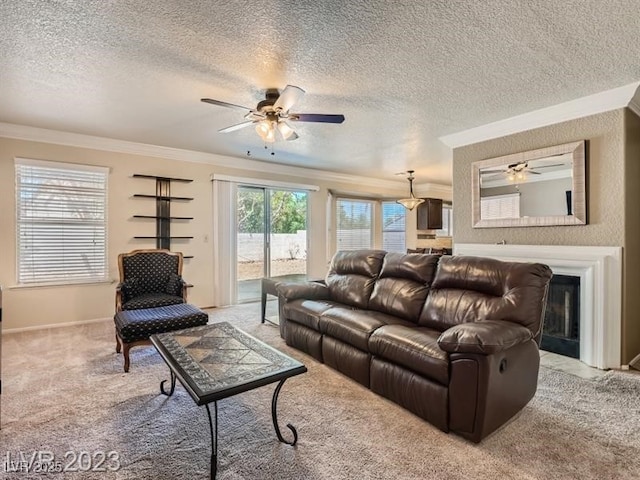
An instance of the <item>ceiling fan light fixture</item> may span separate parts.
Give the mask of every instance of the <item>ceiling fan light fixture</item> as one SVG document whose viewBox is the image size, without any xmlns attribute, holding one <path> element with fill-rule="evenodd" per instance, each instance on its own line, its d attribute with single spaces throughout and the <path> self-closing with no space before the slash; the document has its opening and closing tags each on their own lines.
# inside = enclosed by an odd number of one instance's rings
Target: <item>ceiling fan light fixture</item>
<svg viewBox="0 0 640 480">
<path fill-rule="evenodd" d="M 275 142 L 275 130 L 274 123 L 269 120 L 262 120 L 256 124 L 256 131 L 265 143 L 271 143 Z"/>
<path fill-rule="evenodd" d="M 396 202 L 404 207 L 410 211 L 414 209 L 417 206 L 424 202 L 425 200 L 420 198 L 416 198 L 413 192 L 413 188 L 412 188 L 414 177 L 414 170 L 407 171 L 408 175 L 408 179 L 410 184 L 410 196 L 407 198 L 397 200 Z"/>
<path fill-rule="evenodd" d="M 277 128 L 279 132 L 285 140 L 294 140 L 299 137 L 298 136 L 294 130 L 284 121 L 279 121 L 277 125 Z"/>
<path fill-rule="evenodd" d="M 302 88 L 292 85 L 288 85 L 280 92 L 274 88 L 267 89 L 265 93 L 265 99 L 259 102 L 255 108 L 251 108 L 209 98 L 201 98 L 202 102 L 218 106 L 245 111 L 244 117 L 246 121 L 241 123 L 220 129 L 219 133 L 229 133 L 254 124 L 256 131 L 265 143 L 274 143 L 280 136 L 285 140 L 296 140 L 298 136 L 294 129 L 287 123 L 282 123 L 286 120 L 297 122 L 307 122 L 337 124 L 344 122 L 345 117 L 341 114 L 290 113 L 290 109 L 301 100 L 305 93 Z"/>
</svg>

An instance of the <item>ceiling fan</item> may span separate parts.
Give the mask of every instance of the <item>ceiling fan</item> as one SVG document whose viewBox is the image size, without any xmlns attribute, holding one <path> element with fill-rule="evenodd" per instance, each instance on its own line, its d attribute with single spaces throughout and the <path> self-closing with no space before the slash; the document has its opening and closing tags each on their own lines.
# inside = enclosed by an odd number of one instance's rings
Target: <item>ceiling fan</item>
<svg viewBox="0 0 640 480">
<path fill-rule="evenodd" d="M 509 180 L 523 180 L 526 174 L 530 174 L 541 175 L 543 172 L 536 171 L 540 169 L 563 166 L 565 164 L 562 163 L 550 165 L 545 165 L 530 167 L 528 162 L 518 162 L 505 166 L 508 167 L 495 170 L 483 170 L 482 174 L 487 180 L 488 178 L 505 175 Z"/>
<path fill-rule="evenodd" d="M 202 102 L 248 112 L 244 115 L 245 121 L 219 130 L 220 133 L 229 133 L 255 124 L 257 132 L 264 141 L 270 143 L 275 142 L 277 134 L 286 140 L 294 140 L 299 137 L 288 122 L 301 122 L 342 123 L 345 119 L 344 115 L 292 113 L 289 110 L 304 96 L 305 91 L 297 86 L 288 85 L 280 92 L 276 89 L 266 89 L 265 100 L 260 101 L 255 108 L 246 107 L 208 98 L 201 98 Z"/>
</svg>

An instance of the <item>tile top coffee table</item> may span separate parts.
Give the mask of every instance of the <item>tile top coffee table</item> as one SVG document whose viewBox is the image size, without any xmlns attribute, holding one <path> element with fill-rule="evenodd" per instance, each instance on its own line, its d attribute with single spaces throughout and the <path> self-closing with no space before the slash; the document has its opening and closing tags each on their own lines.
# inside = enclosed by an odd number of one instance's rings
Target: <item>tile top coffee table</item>
<svg viewBox="0 0 640 480">
<path fill-rule="evenodd" d="M 170 368 L 171 384 L 169 391 L 165 390 L 165 379 L 160 385 L 161 393 L 170 397 L 174 392 L 176 377 L 189 393 L 197 405 L 206 405 L 209 422 L 212 446 L 211 457 L 211 479 L 215 478 L 217 471 L 217 401 L 253 389 L 272 383 L 279 382 L 274 391 L 272 399 L 272 419 L 278 440 L 289 445 L 296 445 L 298 436 L 296 429 L 290 424 L 286 424 L 293 434 L 293 441 L 286 440 L 280 431 L 277 419 L 277 401 L 279 393 L 286 379 L 306 372 L 307 368 L 301 363 L 226 322 L 222 322 L 178 331 L 156 334 L 150 337 L 151 341 Z M 214 406 L 213 420 L 210 408 L 212 402 Z"/>
</svg>

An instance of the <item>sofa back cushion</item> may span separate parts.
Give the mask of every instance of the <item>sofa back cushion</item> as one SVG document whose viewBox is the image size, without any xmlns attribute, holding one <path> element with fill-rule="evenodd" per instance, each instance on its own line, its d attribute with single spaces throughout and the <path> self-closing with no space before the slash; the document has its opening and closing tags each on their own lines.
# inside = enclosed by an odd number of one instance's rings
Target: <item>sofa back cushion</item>
<svg viewBox="0 0 640 480">
<path fill-rule="evenodd" d="M 552 275 L 549 266 L 535 263 L 503 262 L 495 259 L 467 256 L 445 257 L 440 259 L 433 283 L 419 321 L 420 325 L 442 331 L 457 324 L 486 320 L 506 320 L 520 324 L 528 328 L 538 340 L 546 301 L 547 288 Z"/>
<path fill-rule="evenodd" d="M 325 280 L 330 293 L 331 299 L 340 303 L 359 308 L 367 308 L 374 284 L 380 272 L 382 261 L 386 252 L 381 250 L 357 250 L 353 251 L 338 251 L 333 258 Z"/>
<path fill-rule="evenodd" d="M 375 283 L 368 308 L 399 317 L 417 323 L 430 287 L 434 277 L 439 257 L 436 255 L 416 254 L 388 253 L 384 259 L 379 277 Z"/>
</svg>

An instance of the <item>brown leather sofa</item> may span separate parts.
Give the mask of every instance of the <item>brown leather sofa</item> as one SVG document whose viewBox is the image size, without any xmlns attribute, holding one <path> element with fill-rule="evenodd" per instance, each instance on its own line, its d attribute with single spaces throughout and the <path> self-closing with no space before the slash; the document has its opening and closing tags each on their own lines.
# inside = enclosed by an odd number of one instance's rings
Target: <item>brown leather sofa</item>
<svg viewBox="0 0 640 480">
<path fill-rule="evenodd" d="M 477 443 L 502 425 L 523 408 L 535 394 L 539 367 L 539 344 L 548 286 L 552 275 L 547 265 L 531 263 L 511 263 L 480 257 L 390 253 L 378 250 L 340 251 L 333 258 L 325 283 L 279 284 L 281 334 L 287 344 L 303 351 L 416 414 L 445 432 L 452 431 Z"/>
</svg>

